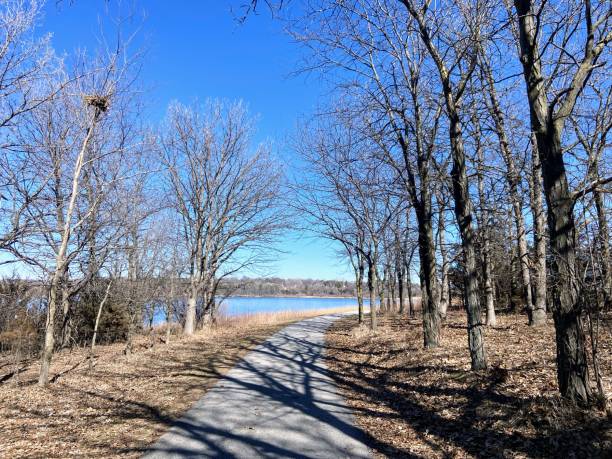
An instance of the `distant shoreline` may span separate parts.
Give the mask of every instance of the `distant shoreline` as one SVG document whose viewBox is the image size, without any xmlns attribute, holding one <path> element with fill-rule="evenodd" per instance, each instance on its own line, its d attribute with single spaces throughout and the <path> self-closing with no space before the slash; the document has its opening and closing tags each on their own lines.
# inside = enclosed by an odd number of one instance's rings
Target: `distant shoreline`
<svg viewBox="0 0 612 459">
<path fill-rule="evenodd" d="M 262 295 L 240 294 L 235 295 L 231 295 L 224 298 L 298 298 L 321 299 L 357 299 L 357 296 L 338 296 L 306 295 Z M 363 299 L 365 300 L 369 300 L 369 296 L 364 294 Z M 421 297 L 420 295 L 413 295 L 412 298 L 417 299 Z M 408 299 L 407 295 L 405 298 Z"/>
<path fill-rule="evenodd" d="M 356 296 L 334 296 L 330 295 L 326 296 L 322 295 L 301 295 L 297 294 L 293 295 L 277 295 L 269 294 L 265 295 L 247 294 L 228 295 L 226 298 L 301 298 L 324 299 L 356 299 Z"/>
</svg>

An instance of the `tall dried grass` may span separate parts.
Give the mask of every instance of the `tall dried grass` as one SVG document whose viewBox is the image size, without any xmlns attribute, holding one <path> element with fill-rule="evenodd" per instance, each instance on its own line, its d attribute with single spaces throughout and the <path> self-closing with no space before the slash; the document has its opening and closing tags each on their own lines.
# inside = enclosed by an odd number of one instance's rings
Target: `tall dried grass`
<svg viewBox="0 0 612 459">
<path fill-rule="evenodd" d="M 213 329 L 218 332 L 230 329 L 248 329 L 254 327 L 280 325 L 298 320 L 310 318 L 323 315 L 340 313 L 357 312 L 355 306 L 346 306 L 344 307 L 307 310 L 291 310 L 268 312 L 249 313 L 233 316 L 228 315 L 221 312 L 217 319 Z"/>
</svg>

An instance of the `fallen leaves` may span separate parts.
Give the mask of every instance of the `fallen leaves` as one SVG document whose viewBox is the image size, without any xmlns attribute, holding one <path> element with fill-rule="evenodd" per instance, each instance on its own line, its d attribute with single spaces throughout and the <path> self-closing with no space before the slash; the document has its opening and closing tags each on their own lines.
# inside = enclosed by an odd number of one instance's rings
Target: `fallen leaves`
<svg viewBox="0 0 612 459">
<path fill-rule="evenodd" d="M 150 347 L 146 337 L 138 338 L 135 348 L 139 350 L 130 356 L 123 356 L 123 344 L 97 347 L 97 363 L 91 373 L 86 362 L 88 349 L 77 349 L 56 354 L 52 364 L 52 376 L 61 375 L 48 388 L 42 389 L 35 385 L 38 367 L 35 363 L 20 375 L 20 385 L 16 386 L 11 380 L 0 385 L 0 458 L 138 457 L 149 444 L 153 442 L 209 388 L 250 349 L 265 340 L 267 336 L 287 323 L 255 323 L 248 327 L 228 327 L 221 330 L 210 330 L 192 338 L 176 339 L 167 346 L 160 344 Z"/>
<path fill-rule="evenodd" d="M 560 399 L 556 383 L 554 330 L 551 324 L 535 329 L 526 326 L 526 317 L 515 315 L 500 315 L 498 327 L 486 329 L 486 341 L 490 370 L 478 372 L 470 371 L 464 315 L 454 311 L 444 323 L 441 346 L 427 351 L 422 348 L 422 329 L 420 321 L 398 316 L 384 316 L 380 318 L 379 331 L 373 334 L 355 326 L 355 317 L 339 320 L 327 334 L 327 360 L 332 375 L 341 388 L 355 412 L 358 424 L 364 431 L 377 455 L 383 457 L 471 458 L 572 457 L 612 457 L 612 422 L 604 412 L 573 407 Z M 612 395 L 612 335 L 601 333 L 600 354 L 606 392 Z"/>
</svg>

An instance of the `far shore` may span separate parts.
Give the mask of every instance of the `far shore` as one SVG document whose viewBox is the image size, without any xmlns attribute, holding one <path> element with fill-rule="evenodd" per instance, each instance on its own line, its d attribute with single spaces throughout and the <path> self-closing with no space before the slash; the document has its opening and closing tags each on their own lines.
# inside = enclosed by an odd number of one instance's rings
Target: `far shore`
<svg viewBox="0 0 612 459">
<path fill-rule="evenodd" d="M 270 294 L 266 295 L 244 294 L 238 294 L 225 297 L 226 298 L 238 298 L 236 297 L 245 298 L 301 298 L 324 299 L 352 299 L 356 300 L 358 298 L 356 296 L 352 296 L 314 295 L 301 295 L 297 294 L 293 295 L 276 295 Z M 411 296 L 415 299 L 420 298 L 420 294 Z M 369 300 L 369 296 L 364 296 L 364 300 Z"/>
<path fill-rule="evenodd" d="M 235 295 L 231 295 L 225 298 L 239 297 L 244 298 L 301 298 L 324 299 L 329 299 L 333 298 L 342 299 L 356 299 L 356 296 L 352 296 L 316 295 L 302 295 L 298 294 L 292 295 L 280 295 L 268 294 L 264 295 L 248 294 L 237 294 Z"/>
</svg>

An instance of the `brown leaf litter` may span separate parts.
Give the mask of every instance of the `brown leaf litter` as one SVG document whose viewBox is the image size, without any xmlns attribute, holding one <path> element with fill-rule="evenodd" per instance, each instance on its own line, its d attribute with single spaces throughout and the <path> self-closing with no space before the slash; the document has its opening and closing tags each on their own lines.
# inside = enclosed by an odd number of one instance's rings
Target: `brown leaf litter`
<svg viewBox="0 0 612 459">
<path fill-rule="evenodd" d="M 251 348 L 288 322 L 268 323 L 263 322 L 253 324 L 205 331 L 191 338 L 176 339 L 167 346 L 158 337 L 137 339 L 134 354 L 123 356 L 124 343 L 98 347 L 96 364 L 90 373 L 87 362 L 88 348 L 59 352 L 52 361 L 52 383 L 43 390 L 36 385 L 38 365 L 35 361 L 19 377 L 18 384 L 14 377 L 0 384 L 0 458 L 137 457 L 153 442 Z M 10 365 L 0 362 L 3 370 Z"/>
<path fill-rule="evenodd" d="M 423 350 L 422 327 L 420 321 L 397 315 L 381 317 L 378 332 L 372 333 L 363 327 L 356 327 L 354 316 L 335 323 L 327 334 L 327 359 L 332 377 L 336 380 L 355 412 L 358 425 L 364 432 L 377 457 L 468 458 L 515 458 L 532 457 L 577 458 L 612 457 L 612 424 L 610 416 L 601 411 L 584 409 L 572 406 L 559 398 L 556 379 L 554 330 L 551 323 L 539 328 L 529 328 L 523 315 L 499 315 L 497 327 L 486 329 L 486 343 L 490 370 L 478 372 L 470 371 L 464 314 L 454 311 L 443 324 L 441 346 L 431 350 Z M 601 330 L 599 348 L 604 384 L 608 398 L 612 392 L 612 323 L 609 319 Z"/>
</svg>

